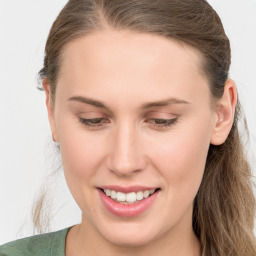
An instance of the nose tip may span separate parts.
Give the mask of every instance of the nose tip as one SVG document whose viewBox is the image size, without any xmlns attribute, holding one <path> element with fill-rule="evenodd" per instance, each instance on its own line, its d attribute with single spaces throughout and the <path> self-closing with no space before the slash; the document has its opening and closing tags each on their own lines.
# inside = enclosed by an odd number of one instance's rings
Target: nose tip
<svg viewBox="0 0 256 256">
<path fill-rule="evenodd" d="M 141 171 L 145 168 L 145 160 L 143 156 L 142 149 L 134 142 L 128 141 L 128 138 L 126 138 L 126 142 L 124 141 L 118 141 L 114 143 L 112 152 L 109 154 L 108 161 L 108 169 L 113 172 L 120 176 L 128 176 L 134 173 Z"/>
<path fill-rule="evenodd" d="M 119 132 L 112 141 L 113 141 L 111 150 L 108 157 L 107 166 L 109 170 L 119 176 L 128 176 L 141 171 L 145 168 L 146 163 L 145 159 L 143 155 L 143 151 L 138 136 L 127 127 Z"/>
<path fill-rule="evenodd" d="M 138 161 L 133 161 L 126 155 L 125 155 L 120 158 L 114 161 L 109 161 L 108 168 L 110 171 L 118 175 L 119 176 L 129 176 L 135 173 L 142 171 L 144 168 L 142 163 Z"/>
</svg>

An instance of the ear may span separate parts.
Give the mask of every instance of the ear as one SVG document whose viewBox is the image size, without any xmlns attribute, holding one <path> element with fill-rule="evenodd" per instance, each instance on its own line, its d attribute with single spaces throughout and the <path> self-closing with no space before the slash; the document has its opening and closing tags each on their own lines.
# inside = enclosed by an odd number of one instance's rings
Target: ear
<svg viewBox="0 0 256 256">
<path fill-rule="evenodd" d="M 211 140 L 211 144 L 216 145 L 220 145 L 224 143 L 232 127 L 234 119 L 235 109 L 237 102 L 237 92 L 235 84 L 233 80 L 229 79 L 228 79 L 225 84 L 224 91 L 223 95 L 221 99 L 217 101 L 216 110 L 216 119 L 213 130 Z"/>
<path fill-rule="evenodd" d="M 54 114 L 54 108 L 53 103 L 51 99 L 51 95 L 50 86 L 48 81 L 45 77 L 42 81 L 42 85 L 46 96 L 46 104 L 48 113 L 48 117 L 52 134 L 52 137 L 54 142 L 58 142 L 57 134 L 56 129 Z"/>
</svg>

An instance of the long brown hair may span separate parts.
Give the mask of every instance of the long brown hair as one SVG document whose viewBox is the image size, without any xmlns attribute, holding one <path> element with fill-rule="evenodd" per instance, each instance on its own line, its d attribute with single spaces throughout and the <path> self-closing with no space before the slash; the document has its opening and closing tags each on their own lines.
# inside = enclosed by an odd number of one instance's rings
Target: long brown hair
<svg viewBox="0 0 256 256">
<path fill-rule="evenodd" d="M 202 55 L 202 70 L 208 79 L 212 95 L 216 100 L 222 97 L 225 83 L 228 77 L 231 60 L 230 42 L 226 35 L 220 19 L 212 7 L 204 0 L 70 0 L 58 16 L 51 29 L 47 42 L 45 52 L 44 67 L 39 73 L 42 78 L 47 78 L 50 85 L 52 100 L 54 102 L 57 81 L 62 59 L 62 53 L 65 45 L 75 39 L 97 31 L 106 29 L 121 30 L 128 30 L 141 33 L 147 33 L 173 39 L 193 47 Z M 193 228 L 195 233 L 200 241 L 204 255 L 233 256 L 256 256 L 256 244 L 253 232 L 255 212 L 255 200 L 252 187 L 252 174 L 238 130 L 237 122 L 240 118 L 240 104 L 237 103 L 234 124 L 227 139 L 223 144 L 218 146 L 210 145 L 203 179 L 197 195 L 194 201 L 193 220 Z M 35 209 L 34 224 L 40 228 L 40 214 L 42 199 Z"/>
</svg>

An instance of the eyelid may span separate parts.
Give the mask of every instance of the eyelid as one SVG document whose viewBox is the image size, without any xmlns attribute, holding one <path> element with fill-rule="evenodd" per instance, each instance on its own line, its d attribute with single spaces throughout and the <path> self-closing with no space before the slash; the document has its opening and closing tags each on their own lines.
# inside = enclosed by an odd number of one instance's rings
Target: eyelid
<svg viewBox="0 0 256 256">
<path fill-rule="evenodd" d="M 178 117 L 169 119 L 157 118 L 153 118 L 145 119 L 148 121 L 146 122 L 150 124 L 150 127 L 152 127 L 157 130 L 163 130 L 170 129 L 170 127 L 176 124 L 178 120 Z M 106 118 L 95 118 L 87 119 L 79 117 L 79 122 L 81 123 L 89 129 L 93 129 L 98 130 L 103 129 L 107 126 L 109 126 L 105 124 L 111 122 L 100 122 L 105 119 L 106 121 Z M 160 119 L 160 123 L 158 125 L 156 121 L 158 120 L 159 121 Z M 154 121 L 153 123 L 149 122 L 153 120 Z M 97 121 L 94 123 L 92 122 Z"/>
<path fill-rule="evenodd" d="M 101 112 L 95 111 L 82 111 L 78 113 L 77 114 L 83 118 L 88 119 L 102 118 L 106 118 L 109 116 L 106 114 Z"/>
<path fill-rule="evenodd" d="M 159 129 L 163 129 L 161 130 L 168 129 L 174 125 L 178 122 L 178 117 L 169 119 L 157 118 L 152 118 L 148 120 L 160 120 L 164 122 L 160 124 L 153 123 L 151 124 L 154 128 Z"/>
<path fill-rule="evenodd" d="M 85 123 L 88 122 L 92 122 L 93 124 L 94 121 L 98 122 L 96 121 L 100 121 L 99 123 L 103 123 L 101 121 L 103 120 L 108 118 L 99 117 L 91 118 L 85 118 L 79 117 L 79 120 Z M 109 123 L 108 121 L 107 123 Z"/>
<path fill-rule="evenodd" d="M 176 114 L 171 113 L 167 112 L 159 111 L 155 111 L 148 113 L 147 116 L 152 118 L 159 119 L 169 119 L 178 117 L 178 115 Z"/>
</svg>

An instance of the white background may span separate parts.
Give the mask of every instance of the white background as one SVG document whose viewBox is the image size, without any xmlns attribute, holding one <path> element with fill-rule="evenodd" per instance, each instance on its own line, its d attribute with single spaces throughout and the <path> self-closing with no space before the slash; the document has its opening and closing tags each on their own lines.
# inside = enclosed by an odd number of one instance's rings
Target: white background
<svg viewBox="0 0 256 256">
<path fill-rule="evenodd" d="M 51 25 L 66 1 L 62 0 L 0 0 L 0 175 L 0 244 L 25 236 L 32 235 L 30 219 L 30 210 L 35 196 L 38 192 L 46 174 L 54 170 L 56 163 L 51 137 L 44 101 L 44 93 L 37 90 L 36 74 L 41 69 L 43 62 L 44 45 Z M 240 99 L 244 107 L 251 135 L 250 140 L 250 157 L 255 171 L 256 161 L 252 157 L 256 151 L 255 137 L 256 133 L 256 84 L 255 80 L 256 68 L 255 62 L 256 58 L 256 0 L 209 0 L 210 4 L 216 9 L 222 20 L 227 33 L 231 41 L 232 53 L 231 77 L 236 81 Z M 52 230 L 61 229 L 80 222 L 80 212 L 66 188 L 62 175 L 48 179 L 50 186 L 49 192 L 55 196 L 49 202 L 57 206 L 52 209 Z"/>
</svg>

